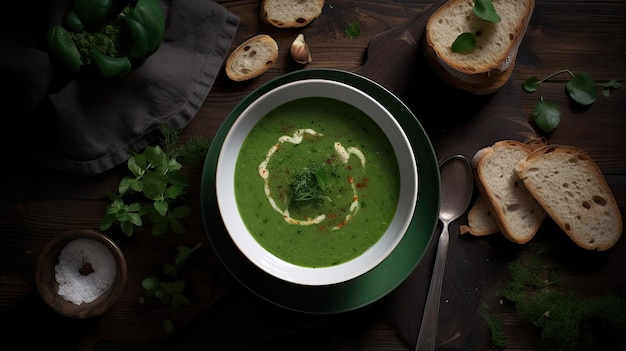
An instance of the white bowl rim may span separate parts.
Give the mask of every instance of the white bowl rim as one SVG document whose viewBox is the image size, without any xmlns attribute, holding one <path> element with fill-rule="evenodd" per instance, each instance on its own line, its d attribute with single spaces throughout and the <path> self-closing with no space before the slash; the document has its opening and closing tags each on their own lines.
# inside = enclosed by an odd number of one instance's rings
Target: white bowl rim
<svg viewBox="0 0 626 351">
<path fill-rule="evenodd" d="M 218 157 L 215 183 L 218 207 L 226 229 L 234 243 L 243 254 L 260 269 L 279 279 L 300 285 L 320 286 L 341 283 L 355 278 L 367 272 L 378 265 L 394 250 L 405 234 L 411 222 L 416 205 L 418 189 L 418 175 L 417 166 L 411 145 L 401 126 L 389 111 L 372 97 L 356 88 L 341 82 L 325 79 L 315 78 L 295 81 L 277 87 L 260 96 L 242 111 L 227 133 Z M 306 97 L 324 97 L 346 101 L 364 112 L 374 120 L 385 133 L 392 144 L 400 169 L 401 190 L 396 212 L 387 230 L 375 244 L 358 257 L 344 263 L 334 266 L 316 268 L 299 266 L 280 259 L 263 248 L 249 232 L 239 215 L 234 190 L 234 173 L 239 147 L 255 124 L 273 109 L 287 102 Z M 248 235 L 236 235 L 244 232 Z"/>
</svg>

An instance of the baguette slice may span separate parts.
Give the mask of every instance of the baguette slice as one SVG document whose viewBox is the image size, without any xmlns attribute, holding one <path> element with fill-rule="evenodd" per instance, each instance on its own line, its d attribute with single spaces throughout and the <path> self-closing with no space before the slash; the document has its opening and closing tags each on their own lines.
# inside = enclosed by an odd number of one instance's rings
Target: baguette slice
<svg viewBox="0 0 626 351">
<path fill-rule="evenodd" d="M 423 49 L 429 62 L 439 76 L 451 86 L 479 95 L 483 95 L 493 93 L 505 84 L 509 79 L 513 70 L 519 48 L 534 10 L 535 0 L 493 0 L 494 8 L 502 20 L 496 24 L 479 18 L 473 11 L 474 1 L 470 0 L 449 0 L 434 12 L 428 20 L 425 28 Z M 451 47 L 457 36 L 466 32 L 474 33 L 476 40 L 476 45 L 474 51 L 467 53 L 461 53 L 453 52 Z"/>
<path fill-rule="evenodd" d="M 274 65 L 278 58 L 279 50 L 277 42 L 271 36 L 263 34 L 259 34 L 247 40 L 237 47 L 230 55 L 226 61 L 225 66 L 225 70 L 228 77 L 234 81 L 242 81 L 254 78 L 262 74 Z"/>
<path fill-rule="evenodd" d="M 528 156 L 534 149 L 527 144 L 513 140 L 505 140 L 496 142 L 491 146 L 479 150 L 472 159 L 472 163 L 477 187 L 494 211 L 497 224 L 502 234 L 511 241 L 520 244 L 526 243 L 533 238 L 547 216 L 546 212 L 524 186 L 515 171 L 517 163 Z"/>
<path fill-rule="evenodd" d="M 468 224 L 460 224 L 460 234 L 464 234 L 469 233 L 475 236 L 483 236 L 497 233 L 500 231 L 495 218 L 495 214 L 485 198 L 480 193 L 476 198 L 468 214 Z"/>
<path fill-rule="evenodd" d="M 476 198 L 468 214 L 467 220 L 468 220 L 467 224 L 462 224 L 460 227 L 460 234 L 464 234 L 469 233 L 475 236 L 481 236 L 499 233 L 499 228 L 497 224 L 494 212 L 489 203 L 485 200 L 483 196 L 479 194 Z M 534 149 L 547 145 L 547 141 L 545 137 L 528 137 L 524 143 Z"/>
<path fill-rule="evenodd" d="M 620 212 L 614 197 L 601 171 L 593 159 L 584 151 L 578 148 L 562 145 L 550 145 L 538 149 L 517 164 L 515 171 L 528 189 L 543 207 L 550 216 L 559 226 L 576 244 L 585 249 L 602 251 L 611 248 L 619 239 L 622 233 L 623 224 Z"/>
<path fill-rule="evenodd" d="M 278 28 L 295 28 L 304 27 L 320 16 L 324 5 L 325 0 L 263 0 L 260 7 L 260 16 L 262 20 L 271 25 Z"/>
</svg>

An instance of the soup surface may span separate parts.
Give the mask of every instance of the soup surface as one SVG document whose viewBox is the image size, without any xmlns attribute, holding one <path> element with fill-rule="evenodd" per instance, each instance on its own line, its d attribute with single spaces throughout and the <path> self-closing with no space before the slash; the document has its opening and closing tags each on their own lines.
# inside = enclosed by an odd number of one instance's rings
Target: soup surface
<svg viewBox="0 0 626 351">
<path fill-rule="evenodd" d="M 279 258 L 296 265 L 308 267 L 325 267 L 340 264 L 355 258 L 372 246 L 384 234 L 395 213 L 399 197 L 400 181 L 398 165 L 391 145 L 378 125 L 359 109 L 335 99 L 314 97 L 300 99 L 281 105 L 260 119 L 243 142 L 235 167 L 235 194 L 237 205 L 245 225 L 260 245 Z"/>
</svg>

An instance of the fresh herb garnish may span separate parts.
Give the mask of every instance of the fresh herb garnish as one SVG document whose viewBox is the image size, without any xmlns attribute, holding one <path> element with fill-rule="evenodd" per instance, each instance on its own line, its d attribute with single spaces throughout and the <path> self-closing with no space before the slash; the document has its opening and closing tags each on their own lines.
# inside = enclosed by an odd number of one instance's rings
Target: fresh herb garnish
<svg viewBox="0 0 626 351">
<path fill-rule="evenodd" d="M 478 314 L 484 319 L 487 324 L 489 328 L 490 333 L 490 337 L 491 347 L 498 349 L 504 349 L 507 345 L 507 340 L 505 335 L 503 326 L 504 322 L 502 318 L 493 312 L 491 310 L 487 304 L 483 303 L 479 307 Z"/>
<path fill-rule="evenodd" d="M 130 236 L 144 224 L 144 216 L 152 223 L 152 234 L 160 235 L 170 230 L 176 233 L 186 233 L 180 220 L 190 215 L 191 207 L 178 204 L 183 197 L 187 183 L 181 173 L 182 165 L 177 160 L 184 160 L 191 164 L 200 162 L 207 153 L 210 143 L 209 139 L 199 136 L 193 136 L 184 143 L 177 142 L 181 131 L 160 127 L 162 146 L 147 146 L 142 153 L 137 153 L 127 161 L 127 166 L 132 175 L 124 177 L 118 185 L 118 194 L 107 194 L 111 202 L 106 209 L 105 214 L 101 222 L 100 229 L 104 231 L 117 224 L 125 235 Z M 144 303 L 147 297 L 157 299 L 175 309 L 183 305 L 189 305 L 190 301 L 183 293 L 186 281 L 177 278 L 180 269 L 192 253 L 202 246 L 198 244 L 191 248 L 182 245 L 177 247 L 177 255 L 173 264 L 162 264 L 163 275 L 172 280 L 161 279 L 154 274 L 142 280 L 142 286 L 145 290 L 145 296 L 140 297 L 140 303 Z M 172 333 L 174 328 L 174 318 L 163 321 L 165 332 Z M 125 199 L 131 199 L 126 204 Z"/>
<path fill-rule="evenodd" d="M 502 20 L 495 9 L 492 0 L 475 0 L 473 11 L 477 16 L 486 21 L 494 23 L 498 23 Z"/>
<path fill-rule="evenodd" d="M 290 179 L 289 184 L 292 190 L 291 195 L 290 202 L 296 205 L 296 206 L 303 202 L 312 201 L 316 201 L 320 202 L 327 201 L 332 201 L 328 195 L 329 187 L 328 180 L 332 172 L 325 163 L 319 163 L 304 168 L 299 171 Z"/>
<path fill-rule="evenodd" d="M 469 52 L 473 51 L 476 43 L 476 39 L 473 33 L 466 32 L 459 35 L 453 43 L 451 47 L 453 52 L 462 53 Z"/>
<path fill-rule="evenodd" d="M 475 0 L 473 8 L 473 13 L 483 20 L 494 23 L 498 23 L 502 20 L 495 9 L 491 0 Z M 463 53 L 474 51 L 476 43 L 476 37 L 475 33 L 465 32 L 457 36 L 450 49 L 454 52 Z"/>
<path fill-rule="evenodd" d="M 353 39 L 358 38 L 360 35 L 360 25 L 358 22 L 354 21 L 348 23 L 347 26 L 344 31 L 348 38 Z"/>
<path fill-rule="evenodd" d="M 536 327 L 541 333 L 540 346 L 547 350 L 587 350 L 598 349 L 599 344 L 601 349 L 623 349 L 625 340 L 623 334 L 626 327 L 626 301 L 623 297 L 610 295 L 594 296 L 582 296 L 572 289 L 563 272 L 564 264 L 558 260 L 559 255 L 564 256 L 570 254 L 565 252 L 558 253 L 562 246 L 546 243 L 530 243 L 521 255 L 507 264 L 510 280 L 501 292 L 503 298 L 512 304 L 520 319 Z M 502 342 L 496 326 L 498 343 Z"/>
<path fill-rule="evenodd" d="M 127 162 L 127 166 L 132 175 L 123 177 L 118 186 L 118 194 L 110 193 L 106 195 L 111 201 L 100 224 L 100 230 L 105 231 L 117 225 L 125 235 L 132 236 L 136 229 L 142 227 L 146 217 L 152 224 L 152 235 L 161 235 L 170 230 L 178 234 L 186 233 L 180 221 L 188 216 L 191 210 L 189 206 L 178 204 L 185 194 L 185 188 L 189 185 L 180 172 L 182 166 L 177 159 L 188 158 L 193 161 L 198 159 L 198 155 L 206 152 L 209 143 L 207 139 L 200 137 L 192 138 L 186 143 L 180 146 L 176 145 L 178 133 L 161 127 L 164 149 L 159 146 L 147 146 L 143 152 L 134 154 Z"/>
<path fill-rule="evenodd" d="M 527 92 L 532 93 L 539 89 L 540 97 L 538 102 L 535 106 L 533 112 L 533 120 L 536 126 L 541 130 L 545 132 L 551 132 L 559 125 L 561 112 L 559 106 L 555 103 L 544 99 L 542 92 L 542 84 L 557 75 L 566 73 L 570 76 L 570 80 L 566 83 L 566 90 L 570 98 L 577 103 L 581 105 L 586 106 L 593 104 L 596 100 L 598 87 L 600 86 L 603 96 L 608 97 L 611 91 L 622 86 L 619 82 L 612 80 L 604 84 L 599 85 L 594 81 L 590 75 L 584 72 L 574 73 L 568 69 L 564 69 L 553 73 L 541 80 L 534 76 L 527 79 L 523 85 L 523 89 Z"/>
<path fill-rule="evenodd" d="M 192 304 L 190 301 L 183 293 L 185 286 L 185 281 L 181 279 L 166 281 L 162 280 L 155 276 L 146 277 L 142 282 L 142 286 L 145 291 L 145 296 L 140 297 L 140 303 L 145 303 L 147 299 L 158 299 L 161 303 L 170 305 L 172 308 L 172 315 L 174 315 L 175 309 L 181 306 Z M 171 278 L 176 278 L 178 275 L 178 271 L 184 264 L 189 256 L 201 246 L 200 242 L 192 248 L 184 246 L 178 246 L 177 251 L 177 255 L 174 264 L 162 264 L 163 274 Z M 165 320 L 163 324 L 165 331 L 169 333 L 173 333 L 174 323 L 174 318 Z"/>
</svg>

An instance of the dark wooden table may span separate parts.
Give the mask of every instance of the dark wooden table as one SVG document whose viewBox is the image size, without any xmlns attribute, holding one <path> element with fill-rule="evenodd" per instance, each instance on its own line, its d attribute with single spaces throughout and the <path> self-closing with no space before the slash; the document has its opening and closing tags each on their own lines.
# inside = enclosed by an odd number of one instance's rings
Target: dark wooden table
<svg viewBox="0 0 626 351">
<path fill-rule="evenodd" d="M 183 170 L 190 183 L 188 190 L 192 214 L 185 222 L 188 235 L 114 237 L 126 255 L 130 274 L 127 287 L 117 304 L 103 316 L 88 320 L 70 320 L 54 313 L 41 302 L 34 283 L 35 262 L 44 245 L 63 230 L 98 227 L 108 201 L 104 194 L 115 190 L 120 178 L 128 174 L 125 165 L 91 178 L 46 169 L 7 146 L 3 148 L 2 187 L 0 194 L 0 314 L 3 320 L 2 343 L 16 345 L 21 349 L 35 349 L 47 346 L 64 349 L 99 350 L 227 350 L 250 349 L 408 350 L 414 347 L 434 257 L 434 241 L 422 262 L 402 285 L 380 300 L 366 307 L 335 315 L 314 315 L 285 310 L 258 297 L 233 279 L 214 253 L 202 224 L 199 195 L 202 165 L 189 165 Z M 247 82 L 236 83 L 221 74 L 193 121 L 183 130 L 182 139 L 198 135 L 211 139 L 232 108 L 251 91 L 271 79 L 303 67 L 293 63 L 288 56 L 289 45 L 298 32 L 304 33 L 314 60 L 303 68 L 334 68 L 360 73 L 381 83 L 406 102 L 425 128 L 440 159 L 457 152 L 470 157 L 480 148 L 503 139 L 523 140 L 539 135 L 527 121 L 539 96 L 523 92 L 522 82 L 531 76 L 543 77 L 558 70 L 586 71 L 598 82 L 626 80 L 626 1 L 538 0 L 510 82 L 493 95 L 479 97 L 452 90 L 434 78 L 418 51 L 422 22 L 434 2 L 415 0 L 381 1 L 328 0 L 320 17 L 304 29 L 275 29 L 259 21 L 259 1 L 248 0 L 217 1 L 241 18 L 232 48 L 253 35 L 264 33 L 272 35 L 280 45 L 280 59 L 266 74 Z M 480 238 L 455 235 L 463 218 L 450 225 L 452 236 L 442 295 L 438 339 L 439 350 L 490 350 L 488 327 L 477 313 L 480 303 L 497 305 L 499 297 L 495 294 L 504 269 L 503 253 L 520 249 L 498 235 Z M 544 84 L 544 96 L 563 107 L 561 125 L 547 137 L 549 143 L 563 143 L 583 148 L 596 160 L 614 193 L 623 214 L 626 208 L 626 89 L 618 89 L 607 98 L 601 96 L 589 109 L 581 110 L 571 106 L 564 91 L 564 76 Z M 174 334 L 165 333 L 160 323 L 171 316 L 171 309 L 159 303 L 139 304 L 142 279 L 158 272 L 162 263 L 172 262 L 178 245 L 190 245 L 203 244 L 185 269 L 186 293 L 193 303 L 176 311 Z M 608 291 L 626 291 L 626 241 L 623 237 L 609 252 L 593 253 L 571 247 L 572 254 L 591 263 L 571 274 L 577 285 L 590 294 L 602 294 Z M 538 334 L 529 326 L 518 322 L 513 313 L 503 313 L 510 350 L 534 350 Z M 548 220 L 537 236 L 553 236 L 569 245 L 564 233 Z M 352 40 L 343 33 L 348 22 L 359 22 L 362 34 Z"/>
</svg>

